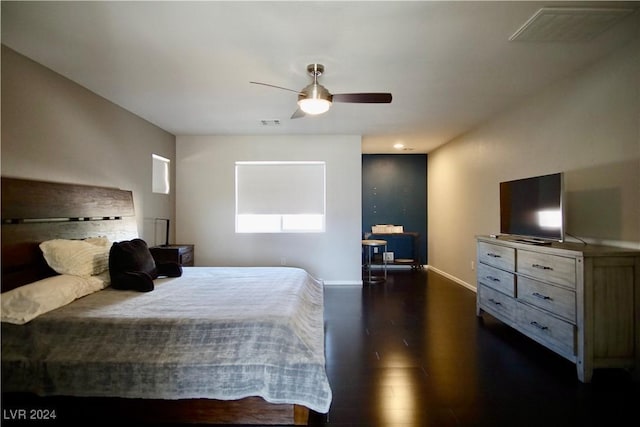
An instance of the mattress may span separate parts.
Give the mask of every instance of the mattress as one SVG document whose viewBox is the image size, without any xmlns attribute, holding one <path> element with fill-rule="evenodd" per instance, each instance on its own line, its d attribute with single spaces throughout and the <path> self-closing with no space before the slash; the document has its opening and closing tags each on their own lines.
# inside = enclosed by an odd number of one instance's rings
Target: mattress
<svg viewBox="0 0 640 427">
<path fill-rule="evenodd" d="M 257 395 L 272 403 L 298 404 L 323 414 L 329 410 L 332 395 L 325 369 L 323 307 L 323 284 L 302 269 L 289 267 L 184 267 L 182 277 L 156 279 L 153 292 L 143 293 L 108 288 L 78 299 L 67 305 L 44 314 L 24 325 L 2 324 L 2 391 L 26 391 L 44 395 L 91 396 L 160 399 L 178 399 L 197 398 L 232 400 Z"/>
</svg>

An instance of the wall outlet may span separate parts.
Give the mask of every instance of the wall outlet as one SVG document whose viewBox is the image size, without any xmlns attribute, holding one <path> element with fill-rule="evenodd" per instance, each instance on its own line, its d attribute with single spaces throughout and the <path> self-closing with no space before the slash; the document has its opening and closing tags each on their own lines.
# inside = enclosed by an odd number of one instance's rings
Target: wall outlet
<svg viewBox="0 0 640 427">
<path fill-rule="evenodd" d="M 472 260 L 471 263 L 471 270 L 474 271 L 475 269 L 475 261 Z"/>
<path fill-rule="evenodd" d="M 379 252 L 377 247 L 374 247 L 373 249 L 373 253 L 378 253 Z"/>
<path fill-rule="evenodd" d="M 394 260 L 394 253 L 392 252 L 383 252 L 383 260 L 387 262 L 393 262 Z"/>
<path fill-rule="evenodd" d="M 287 261 L 285 257 L 281 257 L 280 264 L 283 266 L 287 265 Z"/>
</svg>

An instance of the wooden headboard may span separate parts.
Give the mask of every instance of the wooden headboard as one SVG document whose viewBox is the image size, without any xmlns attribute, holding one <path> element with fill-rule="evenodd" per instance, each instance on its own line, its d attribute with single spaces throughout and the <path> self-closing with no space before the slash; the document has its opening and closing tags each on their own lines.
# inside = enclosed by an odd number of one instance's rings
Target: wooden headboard
<svg viewBox="0 0 640 427">
<path fill-rule="evenodd" d="M 127 240 L 138 236 L 132 192 L 115 188 L 1 177 L 1 217 L 2 221 L 1 238 L 1 288 L 3 292 L 55 274 L 47 265 L 38 246 L 41 241 L 59 238 L 70 239 L 79 239 L 96 236 L 106 236 L 113 241 Z"/>
</svg>

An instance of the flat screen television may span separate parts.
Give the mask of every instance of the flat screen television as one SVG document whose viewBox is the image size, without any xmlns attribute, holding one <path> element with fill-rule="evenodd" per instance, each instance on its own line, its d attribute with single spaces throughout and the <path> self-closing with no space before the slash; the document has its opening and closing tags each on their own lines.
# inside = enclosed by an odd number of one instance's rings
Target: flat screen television
<svg viewBox="0 0 640 427">
<path fill-rule="evenodd" d="M 512 236 L 524 241 L 534 243 L 548 243 L 554 241 L 564 241 L 564 220 L 565 213 L 563 208 L 564 190 L 564 177 L 562 172 L 546 175 L 508 181 L 500 182 L 500 233 Z"/>
</svg>

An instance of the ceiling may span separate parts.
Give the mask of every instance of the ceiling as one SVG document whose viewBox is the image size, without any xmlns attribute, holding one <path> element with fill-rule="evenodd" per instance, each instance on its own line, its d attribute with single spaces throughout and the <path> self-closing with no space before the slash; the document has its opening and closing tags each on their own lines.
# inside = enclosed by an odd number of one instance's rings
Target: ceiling
<svg viewBox="0 0 640 427">
<path fill-rule="evenodd" d="M 638 35 L 640 2 L 587 2 L 379 1 L 373 2 L 247 1 L 30 2 L 2 1 L 2 43 L 175 135 L 326 134 L 362 134 L 364 153 L 397 153 L 391 146 L 398 141 L 406 144 L 402 153 L 426 153 L 474 128 L 558 80 L 567 78 Z M 510 37 L 543 6 L 632 8 L 636 10 L 590 41 L 509 41 Z M 394 100 L 389 104 L 335 103 L 325 115 L 290 119 L 296 108 L 297 93 L 248 83 L 258 81 L 299 91 L 311 81 L 305 67 L 313 62 L 326 66 L 319 81 L 332 93 L 371 92 L 391 92 Z"/>
</svg>

